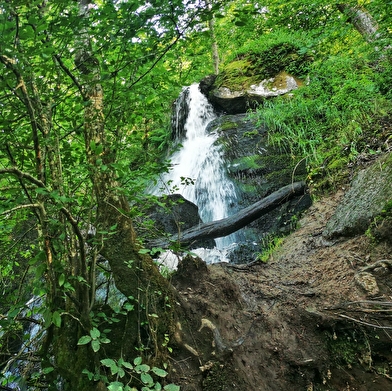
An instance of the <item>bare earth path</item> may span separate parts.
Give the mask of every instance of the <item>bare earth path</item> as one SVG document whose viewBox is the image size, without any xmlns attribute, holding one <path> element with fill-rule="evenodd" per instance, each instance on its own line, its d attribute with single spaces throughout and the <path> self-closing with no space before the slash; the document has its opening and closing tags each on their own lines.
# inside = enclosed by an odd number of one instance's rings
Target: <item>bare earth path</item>
<svg viewBox="0 0 392 391">
<path fill-rule="evenodd" d="M 184 319 L 179 324 L 177 343 L 172 364 L 176 371 L 175 379 L 183 391 L 195 390 L 304 391 L 388 391 L 392 389 L 392 328 L 389 313 L 392 309 L 392 280 L 388 264 L 372 268 L 371 273 L 359 274 L 362 269 L 379 261 L 392 259 L 391 247 L 384 242 L 374 246 L 365 235 L 329 243 L 320 235 L 343 195 L 342 191 L 315 202 L 299 222 L 299 228 L 285 239 L 281 247 L 266 264 L 257 263 L 247 267 L 231 266 L 224 264 L 206 266 L 197 260 L 185 259 L 172 281 L 180 293 L 187 311 Z M 365 291 L 360 285 L 369 275 Z"/>
</svg>

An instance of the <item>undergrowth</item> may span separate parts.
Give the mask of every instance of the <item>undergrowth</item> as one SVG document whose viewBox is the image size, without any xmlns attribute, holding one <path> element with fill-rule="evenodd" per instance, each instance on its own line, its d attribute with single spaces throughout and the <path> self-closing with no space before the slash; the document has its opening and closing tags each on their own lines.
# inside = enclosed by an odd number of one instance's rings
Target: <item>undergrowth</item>
<svg viewBox="0 0 392 391">
<path fill-rule="evenodd" d="M 378 62 L 375 69 L 372 48 L 362 46 L 346 52 L 342 49 L 339 53 L 326 56 L 319 55 L 309 67 L 308 82 L 302 87 L 288 95 L 266 101 L 255 113 L 258 123 L 269 128 L 269 140 L 271 144 L 287 150 L 296 159 L 306 158 L 310 183 L 321 189 L 328 188 L 342 182 L 347 175 L 347 169 L 358 157 L 362 153 L 373 154 L 382 152 L 374 140 L 381 136 L 381 125 L 392 113 L 389 93 L 385 88 L 383 74 L 388 74 L 392 68 L 391 62 L 387 59 L 381 61 L 383 66 Z M 376 151 L 371 146 L 376 145 Z"/>
</svg>

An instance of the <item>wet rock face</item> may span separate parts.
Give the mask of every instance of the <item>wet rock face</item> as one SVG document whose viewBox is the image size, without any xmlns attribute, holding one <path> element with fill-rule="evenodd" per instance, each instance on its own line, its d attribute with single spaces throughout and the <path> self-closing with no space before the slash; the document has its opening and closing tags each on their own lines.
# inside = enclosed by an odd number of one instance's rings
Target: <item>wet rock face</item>
<svg viewBox="0 0 392 391">
<path fill-rule="evenodd" d="M 359 172 L 335 213 L 328 222 L 323 234 L 324 238 L 331 239 L 341 237 L 348 237 L 364 233 L 377 216 L 381 214 L 384 208 L 392 199 L 392 154 L 387 154 L 376 161 L 369 167 Z"/>
<path fill-rule="evenodd" d="M 256 202 L 293 181 L 305 180 L 306 176 L 306 168 L 304 164 L 297 167 L 298 162 L 292 159 L 290 155 L 281 150 L 268 145 L 268 134 L 266 129 L 258 124 L 247 114 L 220 116 L 209 124 L 208 131 L 217 132 L 219 136 L 217 141 L 222 147 L 224 160 L 228 177 L 232 180 L 236 188 L 238 196 L 237 202 L 231 206 L 231 212 L 234 213 Z M 242 234 L 247 245 L 240 245 L 232 256 L 240 261 L 255 259 L 255 254 L 260 250 L 260 246 L 255 246 L 253 242 L 259 243 L 268 240 L 271 236 L 289 233 L 296 225 L 296 215 L 308 208 L 312 204 L 309 194 L 304 195 L 293 199 L 242 229 Z"/>
</svg>

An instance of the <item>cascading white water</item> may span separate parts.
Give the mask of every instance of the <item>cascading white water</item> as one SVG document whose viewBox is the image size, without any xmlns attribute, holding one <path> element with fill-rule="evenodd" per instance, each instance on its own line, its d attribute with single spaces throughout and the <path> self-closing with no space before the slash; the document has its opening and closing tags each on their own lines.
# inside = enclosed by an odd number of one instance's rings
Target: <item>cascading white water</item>
<svg viewBox="0 0 392 391">
<path fill-rule="evenodd" d="M 200 215 L 204 223 L 217 220 L 228 216 L 230 205 L 234 203 L 237 197 L 234 185 L 227 177 L 224 168 L 221 148 L 215 142 L 219 136 L 215 133 L 207 133 L 207 126 L 216 116 L 212 107 L 204 95 L 200 91 L 197 83 L 185 88 L 182 93 L 187 101 L 187 117 L 184 125 L 185 137 L 182 141 L 182 148 L 171 157 L 172 170 L 162 177 L 162 183 L 167 184 L 167 190 L 173 189 L 198 206 Z M 236 241 L 236 236 L 233 234 L 225 237 L 216 239 L 217 249 L 223 249 Z M 189 184 L 189 177 L 195 184 Z M 176 116 L 181 115 L 177 109 Z M 178 124 L 177 118 L 173 122 Z"/>
</svg>

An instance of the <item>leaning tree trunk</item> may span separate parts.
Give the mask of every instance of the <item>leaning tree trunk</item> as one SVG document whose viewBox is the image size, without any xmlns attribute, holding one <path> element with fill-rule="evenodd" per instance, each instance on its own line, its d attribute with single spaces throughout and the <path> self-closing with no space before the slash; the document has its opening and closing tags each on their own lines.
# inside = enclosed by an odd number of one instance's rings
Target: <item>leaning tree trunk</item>
<svg viewBox="0 0 392 391">
<path fill-rule="evenodd" d="M 226 236 L 242 228 L 288 201 L 295 196 L 305 194 L 306 187 L 306 183 L 301 181 L 290 184 L 283 187 L 266 197 L 243 209 L 233 215 L 223 219 L 206 223 L 200 224 L 194 227 L 188 229 L 171 238 L 162 239 L 151 242 L 149 246 L 168 248 L 171 244 L 175 242 L 179 245 L 184 246 L 188 246 L 200 240 L 213 239 Z"/>
<path fill-rule="evenodd" d="M 173 322 L 173 313 L 169 305 L 173 297 L 173 292 L 167 280 L 163 278 L 150 256 L 139 254 L 140 248 L 136 241 L 136 237 L 132 222 L 129 216 L 130 208 L 126 197 L 120 192 L 113 165 L 116 161 L 116 153 L 107 140 L 104 117 L 104 98 L 103 89 L 100 83 L 100 64 L 92 52 L 90 38 L 86 33 L 82 31 L 78 50 L 75 56 L 75 63 L 79 72 L 81 89 L 85 103 L 84 120 L 84 135 L 86 156 L 89 167 L 89 175 L 96 204 L 95 236 L 88 251 L 98 253 L 107 260 L 117 289 L 125 296 L 131 299 L 135 309 L 126 315 L 126 331 L 116 334 L 126 336 L 127 342 L 120 339 L 111 342 L 118 345 L 118 349 L 111 349 L 118 356 L 108 357 L 100 355 L 102 351 L 94 352 L 89 345 L 77 346 L 77 342 L 80 337 L 89 333 L 93 326 L 89 315 L 95 304 L 95 281 L 97 256 L 86 262 L 80 262 L 79 268 L 80 274 L 86 282 L 81 284 L 80 307 L 75 316 L 57 334 L 57 365 L 62 368 L 70 389 L 85 390 L 101 390 L 106 388 L 102 382 L 90 382 L 82 372 L 83 368 L 93 373 L 99 365 L 99 360 L 103 358 L 119 359 L 123 358 L 131 360 L 130 354 L 139 354 L 136 349 L 142 345 L 148 347 L 149 358 L 157 361 L 161 358 L 163 346 L 167 343 L 164 338 L 171 334 Z M 80 0 L 80 17 L 87 17 L 89 0 Z M 132 352 L 123 352 L 124 344 L 132 348 Z M 113 324 L 110 328 L 115 329 L 117 324 Z M 140 331 L 143 326 L 143 337 Z M 111 350 L 109 345 L 106 351 Z"/>
<path fill-rule="evenodd" d="M 379 37 L 378 30 L 378 25 L 374 18 L 370 15 L 368 11 L 363 8 L 359 6 L 353 6 L 346 4 L 338 4 L 337 6 L 340 12 L 347 16 L 348 20 L 354 27 L 364 38 L 366 41 L 371 42 L 375 41 Z"/>
</svg>

